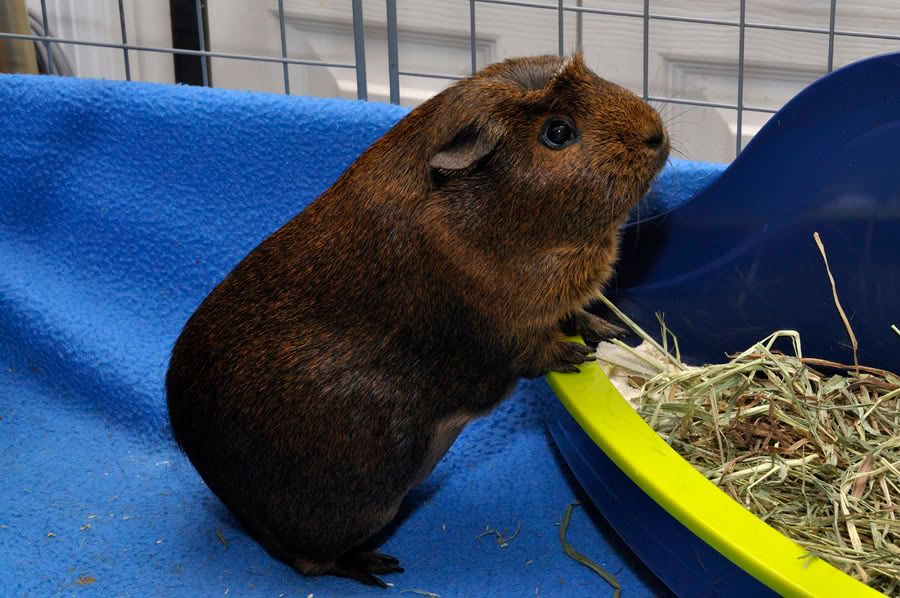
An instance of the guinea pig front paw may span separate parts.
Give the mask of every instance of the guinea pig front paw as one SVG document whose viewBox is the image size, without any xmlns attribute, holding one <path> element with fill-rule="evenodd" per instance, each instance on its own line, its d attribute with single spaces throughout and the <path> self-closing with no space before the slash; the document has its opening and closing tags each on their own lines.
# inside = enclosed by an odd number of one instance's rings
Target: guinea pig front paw
<svg viewBox="0 0 900 598">
<path fill-rule="evenodd" d="M 592 350 L 588 347 L 579 343 L 567 341 L 554 341 L 541 356 L 537 362 L 523 372 L 522 376 L 526 378 L 535 378 L 545 375 L 550 372 L 571 373 L 576 373 L 580 372 L 578 365 L 592 361 L 594 357 Z"/>
<path fill-rule="evenodd" d="M 613 338 L 622 338 L 628 335 L 628 331 L 582 309 L 563 319 L 560 323 L 560 330 L 567 335 L 580 335 L 586 342 L 595 344 Z"/>
</svg>

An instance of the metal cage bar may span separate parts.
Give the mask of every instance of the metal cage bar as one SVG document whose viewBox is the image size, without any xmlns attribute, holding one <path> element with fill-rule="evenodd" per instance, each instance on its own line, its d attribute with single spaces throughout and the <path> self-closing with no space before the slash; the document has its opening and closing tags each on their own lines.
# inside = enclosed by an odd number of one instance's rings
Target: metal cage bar
<svg viewBox="0 0 900 598">
<path fill-rule="evenodd" d="M 280 63 L 337 68 L 355 69 L 356 65 L 352 64 L 305 59 L 283 58 L 268 56 L 253 55 L 177 48 L 168 48 L 106 42 L 67 39 L 50 36 L 29 35 L 0 32 L 0 39 L 20 39 L 38 41 L 67 45 L 79 45 L 158 53 L 207 57 L 275 63 Z"/>
<path fill-rule="evenodd" d="M 396 0 L 386 0 L 387 12 L 387 24 L 389 75 L 390 102 L 393 104 L 399 104 L 400 93 L 399 92 L 399 68 Z"/>
<path fill-rule="evenodd" d="M 465 78 L 464 76 L 447 74 L 416 71 L 406 71 L 400 70 L 397 74 L 404 76 L 424 78 L 443 79 L 452 81 L 461 80 Z"/>
<path fill-rule="evenodd" d="M 583 13 L 579 12 L 576 12 L 576 22 L 575 20 L 576 37 L 575 50 L 579 53 L 583 51 Z M 576 0 L 576 6 L 582 6 L 582 0 Z"/>
<path fill-rule="evenodd" d="M 477 44 L 475 14 L 475 4 L 476 0 L 470 0 L 470 40 L 471 62 L 471 74 L 474 75 L 477 70 Z"/>
<path fill-rule="evenodd" d="M 650 12 L 650 0 L 644 0 L 643 13 L 643 73 L 643 97 L 646 102 L 649 95 L 649 34 Z"/>
<path fill-rule="evenodd" d="M 281 54 L 282 58 L 287 58 L 286 31 L 286 22 L 284 10 L 284 0 L 278 0 L 278 10 L 280 29 Z M 283 71 L 283 78 L 284 92 L 286 95 L 290 95 L 290 85 L 288 64 L 285 62 L 282 63 Z"/>
<path fill-rule="evenodd" d="M 833 59 L 834 53 L 835 31 L 836 9 L 837 0 L 831 0 L 830 6 L 829 25 L 829 31 L 827 69 L 829 73 L 833 71 Z"/>
<path fill-rule="evenodd" d="M 357 98 L 360 100 L 367 100 L 368 96 L 367 91 L 366 63 L 365 55 L 364 34 L 364 20 L 362 0 L 352 0 L 352 13 L 354 36 L 354 43 L 355 65 L 357 84 Z"/>
<path fill-rule="evenodd" d="M 120 20 L 121 35 L 123 44 L 127 44 L 127 32 L 124 5 L 124 0 L 118 0 L 118 8 Z M 124 50 L 123 48 L 124 67 L 127 81 L 131 81 L 131 73 L 129 55 L 129 51 L 126 47 Z M 46 24 L 45 26 L 45 34 L 46 32 Z"/>
<path fill-rule="evenodd" d="M 49 35 L 48 14 L 46 4 L 46 0 L 41 0 L 41 14 L 43 30 L 45 36 Z M 47 65 L 48 73 L 51 74 L 54 72 L 53 55 L 50 42 L 45 40 L 44 43 L 47 55 Z"/>
<path fill-rule="evenodd" d="M 564 11 L 563 0 L 558 0 L 558 53 L 561 58 L 565 53 L 564 42 Z"/>
<path fill-rule="evenodd" d="M 199 44 L 201 49 L 206 50 L 206 44 L 201 0 L 196 0 L 195 2 L 198 25 Z M 201 60 L 202 83 L 204 87 L 209 87 L 208 64 L 208 58 L 204 56 Z"/>
<path fill-rule="evenodd" d="M 742 149 L 743 108 L 744 66 L 745 44 L 745 30 L 746 0 L 740 0 L 740 16 L 739 39 L 738 69 L 737 98 L 736 148 L 735 155 L 739 155 Z"/>
</svg>

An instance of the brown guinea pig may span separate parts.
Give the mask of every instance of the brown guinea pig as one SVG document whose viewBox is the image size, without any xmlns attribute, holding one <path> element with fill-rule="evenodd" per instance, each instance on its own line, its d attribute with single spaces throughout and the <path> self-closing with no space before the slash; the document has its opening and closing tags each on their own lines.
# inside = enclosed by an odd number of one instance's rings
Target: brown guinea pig
<svg viewBox="0 0 900 598">
<path fill-rule="evenodd" d="M 617 252 L 617 230 L 668 158 L 668 138 L 658 113 L 630 92 L 596 76 L 578 55 L 566 59 L 550 56 L 513 59 L 489 66 L 417 107 L 367 150 L 316 201 L 259 245 L 214 289 L 189 320 L 175 345 L 165 383 L 173 435 L 205 482 L 270 553 L 306 575 L 334 574 L 384 586 L 375 575 L 402 570 L 395 558 L 359 547 L 394 517 L 404 496 L 434 468 L 466 423 L 489 412 L 508 394 L 519 377 L 537 377 L 550 371 L 573 372 L 589 358 L 586 347 L 563 340 L 563 330 L 596 339 L 612 335 L 617 329 L 583 309 L 609 277 Z"/>
</svg>

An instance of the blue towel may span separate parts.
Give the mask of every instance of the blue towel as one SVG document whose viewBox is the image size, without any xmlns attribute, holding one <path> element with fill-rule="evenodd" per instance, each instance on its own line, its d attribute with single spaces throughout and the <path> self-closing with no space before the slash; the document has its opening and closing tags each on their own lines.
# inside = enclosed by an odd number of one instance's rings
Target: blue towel
<svg viewBox="0 0 900 598">
<path fill-rule="evenodd" d="M 650 191 L 632 211 L 630 217 L 632 223 L 658 216 L 675 209 L 708 187 L 725 169 L 727 165 L 718 163 L 698 162 L 671 158 L 666 166 L 656 179 Z"/>
<path fill-rule="evenodd" d="M 405 565 L 407 573 L 384 577 L 395 586 L 383 593 L 340 578 L 305 579 L 271 558 L 250 538 L 205 486 L 170 439 L 162 384 L 171 348 L 183 324 L 204 297 L 247 252 L 321 193 L 364 148 L 405 114 L 405 109 L 385 105 L 173 86 L 4 75 L 0 79 L 0 561 L 0 594 L 200 595 L 383 595 L 418 588 L 446 596 L 517 595 L 605 595 L 610 591 L 602 580 L 561 553 L 557 525 L 566 505 L 581 495 L 543 427 L 543 406 L 548 391 L 542 382 L 521 383 L 512 398 L 488 417 L 468 427 L 430 478 L 412 494 L 382 547 Z M 573 518 L 570 541 L 619 576 L 627 593 L 640 596 L 664 591 L 590 507 Z M 503 548 L 490 535 L 476 539 L 488 526 L 510 533 L 519 525 L 519 534 Z M 659 193 L 654 205 L 670 207 L 685 197 Z"/>
</svg>

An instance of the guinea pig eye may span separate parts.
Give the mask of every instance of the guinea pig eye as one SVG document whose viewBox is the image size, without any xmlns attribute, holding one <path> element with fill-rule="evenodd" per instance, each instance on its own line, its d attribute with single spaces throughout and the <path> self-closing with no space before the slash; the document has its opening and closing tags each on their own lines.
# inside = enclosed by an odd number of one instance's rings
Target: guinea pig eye
<svg viewBox="0 0 900 598">
<path fill-rule="evenodd" d="M 558 117 L 551 117 L 544 125 L 540 138 L 542 144 L 551 149 L 558 150 L 566 147 L 578 140 L 578 132 L 573 123 L 568 118 Z"/>
</svg>

